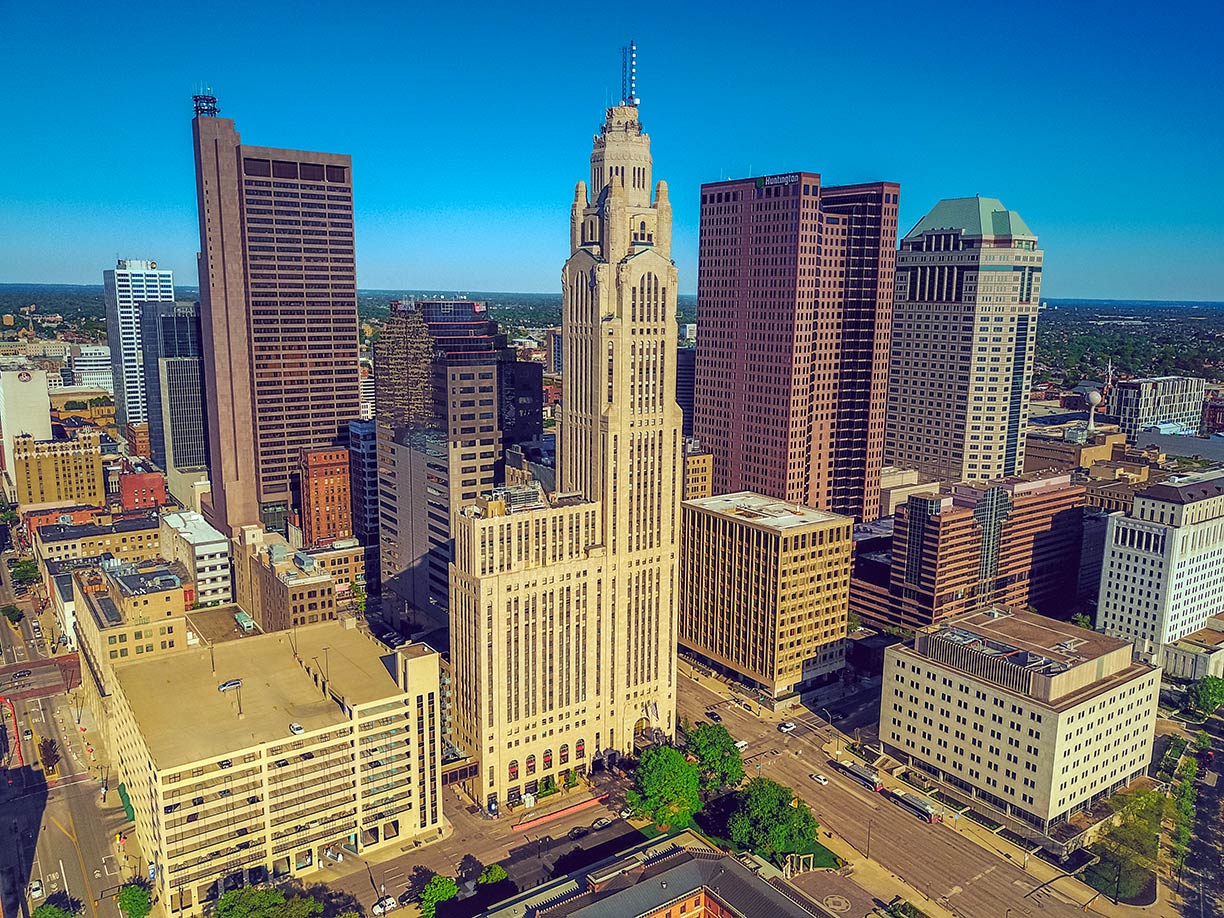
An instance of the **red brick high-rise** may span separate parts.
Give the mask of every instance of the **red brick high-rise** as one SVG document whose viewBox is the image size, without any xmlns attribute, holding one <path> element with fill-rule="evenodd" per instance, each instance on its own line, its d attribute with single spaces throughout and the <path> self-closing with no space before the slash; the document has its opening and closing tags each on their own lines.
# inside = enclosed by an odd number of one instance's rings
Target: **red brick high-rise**
<svg viewBox="0 0 1224 918">
<path fill-rule="evenodd" d="M 818 173 L 791 173 L 702 185 L 698 301 L 698 328 L 694 435 L 714 453 L 714 494 L 747 490 L 868 521 L 879 516 L 879 474 L 882 465 L 897 228 L 898 184 L 889 182 L 823 187 Z"/>
<path fill-rule="evenodd" d="M 211 524 L 230 537 L 242 526 L 260 523 L 284 534 L 289 518 L 292 482 L 302 448 L 335 447 L 347 438 L 348 422 L 359 417 L 358 338 L 350 156 L 243 145 L 232 120 L 220 118 L 214 96 L 195 96 L 194 140 L 200 229 L 199 282 L 211 492 L 203 511 Z"/>
<path fill-rule="evenodd" d="M 348 451 L 344 449 L 302 449 L 300 465 L 301 517 L 303 544 L 307 547 L 317 547 L 352 536 L 351 488 Z"/>
</svg>

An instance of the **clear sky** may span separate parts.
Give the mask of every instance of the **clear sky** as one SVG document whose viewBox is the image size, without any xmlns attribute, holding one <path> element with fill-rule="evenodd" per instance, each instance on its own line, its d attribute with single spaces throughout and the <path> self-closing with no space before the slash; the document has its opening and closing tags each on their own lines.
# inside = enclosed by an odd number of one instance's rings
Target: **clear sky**
<svg viewBox="0 0 1224 918">
<path fill-rule="evenodd" d="M 556 292 L 568 245 L 568 209 L 606 103 L 620 96 L 620 45 L 637 39 L 643 124 L 652 136 L 656 178 L 670 182 L 682 292 L 695 292 L 700 182 L 801 169 L 821 172 L 826 183 L 899 180 L 903 233 L 940 198 L 978 194 L 999 197 L 1036 231 L 1047 254 L 1045 292 L 1049 296 L 1224 300 L 1224 9 L 1214 0 L 1165 5 L 1069 0 L 1016 3 L 577 3 L 267 2 L 26 4 L 13 1 L 0 17 L 0 282 L 97 283 L 115 257 L 154 258 L 193 285 L 198 238 L 190 126 L 192 89 L 205 80 L 248 143 L 350 153 L 354 160 L 359 287 Z"/>
</svg>

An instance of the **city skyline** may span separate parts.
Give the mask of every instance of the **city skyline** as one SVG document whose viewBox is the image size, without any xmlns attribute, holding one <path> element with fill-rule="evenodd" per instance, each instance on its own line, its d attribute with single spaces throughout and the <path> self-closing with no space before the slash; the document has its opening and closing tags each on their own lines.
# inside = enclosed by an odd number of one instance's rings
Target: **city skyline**
<svg viewBox="0 0 1224 918">
<path fill-rule="evenodd" d="M 221 100 L 222 113 L 256 132 L 307 149 L 344 149 L 354 156 L 361 288 L 552 291 L 565 240 L 548 217 L 568 197 L 566 167 L 595 125 L 580 103 L 620 93 L 615 67 L 572 68 L 554 50 L 566 41 L 562 16 L 530 23 L 493 9 L 482 14 L 377 10 L 355 22 L 327 26 L 345 46 L 363 49 L 341 76 L 304 60 L 288 71 L 267 68 L 265 48 L 246 44 L 273 28 L 289 43 L 324 29 L 309 15 L 287 19 L 274 8 L 248 14 L 252 27 L 229 52 L 209 40 L 210 31 L 168 10 L 160 24 L 176 41 L 142 46 L 146 66 L 126 70 L 94 65 L 126 23 L 91 10 L 67 8 L 44 15 L 37 27 L 56 34 L 66 66 L 12 100 L 9 123 L 16 134 L 36 138 L 43 153 L 16 161 L 17 148 L 0 152 L 9 174 L 24 178 L 8 190 L 0 235 L 0 282 L 92 283 L 114 256 L 157 258 L 186 286 L 194 285 L 193 182 L 182 161 L 191 88 L 206 76 Z M 817 168 L 830 183 L 848 184 L 886 175 L 902 183 L 898 231 L 905 234 L 939 198 L 979 194 L 1001 198 L 1025 214 L 1056 258 L 1049 264 L 1049 296 L 1224 300 L 1224 268 L 1196 260 L 1195 252 L 1221 239 L 1219 177 L 1211 166 L 1219 128 L 1197 114 L 1212 108 L 1210 83 L 1195 76 L 1193 61 L 1208 55 L 1208 28 L 1186 32 L 1155 22 L 1126 32 L 1091 12 L 1040 5 L 1019 25 L 1008 11 L 932 17 L 898 6 L 886 12 L 870 60 L 827 40 L 817 67 L 807 51 L 824 37 L 864 27 L 842 11 L 805 29 L 803 19 L 758 12 L 768 68 L 720 52 L 722 17 L 716 7 L 696 20 L 685 7 L 650 20 L 630 14 L 603 51 L 610 59 L 631 36 L 639 40 L 639 90 L 655 132 L 668 138 L 682 294 L 695 292 L 699 184 L 735 177 Z M 1161 207 L 1139 206 L 1125 190 L 1137 176 L 1162 176 Z M 14 71 L 41 71 L 23 56 L 39 43 L 16 41 Z M 476 263 L 466 257 L 474 234 L 495 245 Z M 1008 86 L 1023 87 L 1023 105 L 998 105 Z M 16 12 L 11 34 L 18 37 L 36 24 Z M 210 10 L 212 23 L 228 18 L 225 4 Z M 85 158 L 73 136 L 93 137 Z M 488 171 L 490 142 L 496 148 L 497 172 Z M 975 155 L 993 134 L 990 157 Z M 92 92 L 78 92 L 87 72 Z M 922 96 L 905 91 L 916 80 Z"/>
</svg>

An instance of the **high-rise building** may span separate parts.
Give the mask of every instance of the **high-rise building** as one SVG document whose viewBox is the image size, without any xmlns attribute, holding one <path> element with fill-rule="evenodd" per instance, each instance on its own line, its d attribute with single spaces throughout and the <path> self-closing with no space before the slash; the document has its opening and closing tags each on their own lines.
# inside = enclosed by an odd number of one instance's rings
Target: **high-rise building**
<svg viewBox="0 0 1224 918">
<path fill-rule="evenodd" d="M 788 698 L 836 678 L 845 665 L 853 520 L 744 491 L 683 503 L 679 644 L 773 699 Z"/>
<path fill-rule="evenodd" d="M 1208 618 L 1220 611 L 1220 598 L 1224 589 L 1224 477 L 1219 471 L 1174 477 L 1136 492 L 1129 513 L 1114 513 L 1108 519 L 1097 609 L 1097 627 L 1109 634 L 1133 642 L 1137 656 L 1161 664 L 1165 646 L 1203 628 Z"/>
<path fill-rule="evenodd" d="M 202 468 L 207 466 L 207 447 L 204 416 L 204 396 L 201 380 L 201 358 L 202 350 L 199 303 L 146 303 L 140 309 L 143 372 L 148 408 L 150 458 L 164 469 L 169 469 L 171 454 L 176 469 Z"/>
<path fill-rule="evenodd" d="M 15 436 L 13 443 L 14 465 L 11 476 L 15 486 L 16 503 L 23 505 L 63 502 L 96 507 L 107 507 L 106 491 L 99 431 L 95 429 L 83 429 L 71 440 L 38 440 L 31 436 L 22 434 Z"/>
<path fill-rule="evenodd" d="M 70 385 L 103 389 L 110 393 L 114 392 L 113 372 L 111 354 L 109 346 L 99 345 L 74 345 L 69 356 L 69 365 L 71 380 Z"/>
<path fill-rule="evenodd" d="M 857 552 L 850 601 L 852 611 L 875 625 L 913 630 L 992 603 L 1034 608 L 1045 614 L 1064 613 L 1075 601 L 1083 531 L 1082 512 L 1086 502 L 1085 487 L 1072 482 L 1070 473 L 1046 472 L 989 482 L 961 482 L 911 496 L 896 511 L 890 552 Z"/>
<path fill-rule="evenodd" d="M 6 494 L 11 502 L 15 498 L 14 483 L 15 461 L 13 451 L 15 438 L 20 435 L 28 435 L 36 440 L 49 440 L 52 435 L 50 415 L 51 403 L 47 387 L 47 373 L 40 369 L 0 370 L 0 434 L 2 438 Z"/>
<path fill-rule="evenodd" d="M 1064 854 L 1062 842 L 1083 832 L 1076 827 L 1056 841 L 1054 829 L 1077 813 L 1146 774 L 1151 758 L 1160 682 L 1159 670 L 1133 661 L 1128 643 L 1042 616 L 1004 607 L 993 606 L 921 629 L 912 643 L 897 643 L 886 648 L 879 725 L 880 745 L 895 760 L 907 763 L 940 782 L 942 793 L 1028 838 L 1036 828 L 1042 845 Z"/>
<path fill-rule="evenodd" d="M 677 385 L 676 390 L 676 399 L 683 416 L 682 432 L 685 437 L 692 437 L 694 427 L 694 402 L 696 387 L 696 348 L 683 346 L 677 349 L 676 370 Z"/>
<path fill-rule="evenodd" d="M 1164 433 L 1198 435 L 1203 419 L 1206 381 L 1201 378 L 1166 376 L 1121 381 L 1112 384 L 1108 390 L 1107 400 L 1108 414 L 1115 418 L 1123 433 L 1133 442 L 1143 430 L 1155 428 Z"/>
<path fill-rule="evenodd" d="M 883 440 L 899 185 L 885 182 L 846 186 L 822 186 L 820 175 L 804 171 L 702 185 L 694 435 L 714 453 L 715 494 L 745 490 L 863 520 L 879 516 L 879 473 L 883 463 Z"/>
<path fill-rule="evenodd" d="M 243 525 L 261 523 L 274 531 L 286 532 L 293 479 L 301 449 L 336 445 L 359 414 L 358 333 L 350 156 L 243 145 L 232 120 L 218 117 L 215 97 L 195 96 L 194 136 L 200 228 L 199 278 L 211 493 L 204 508 L 211 524 L 232 538 Z"/>
<path fill-rule="evenodd" d="M 684 466 L 682 494 L 685 501 L 712 497 L 713 461 L 713 454 L 702 446 L 696 439 L 689 437 L 684 439 Z"/>
<path fill-rule="evenodd" d="M 350 421 L 348 439 L 353 536 L 365 547 L 366 590 L 371 593 L 379 593 L 381 581 L 379 561 L 379 509 L 377 428 L 374 420 Z"/>
<path fill-rule="evenodd" d="M 1037 237 L 1015 211 L 1007 210 L 998 199 L 976 197 L 942 200 L 903 238 L 898 256 L 887 405 L 886 463 L 949 480 L 996 479 L 1022 473 L 1039 306 L 1043 253 L 1037 246 Z"/>
<path fill-rule="evenodd" d="M 311 548 L 329 544 L 339 539 L 352 538 L 352 520 L 349 454 L 347 449 L 302 449 L 300 464 L 301 524 L 304 546 Z"/>
<path fill-rule="evenodd" d="M 107 337 L 111 359 L 113 390 L 116 401 L 116 421 L 122 431 L 128 422 L 142 423 L 147 421 L 147 396 L 141 356 L 142 343 L 140 309 L 143 302 L 174 302 L 173 271 L 157 268 L 156 261 L 119 259 L 115 269 L 104 271 L 104 293 L 106 308 Z"/>
<path fill-rule="evenodd" d="M 679 502 L 683 461 L 680 412 L 674 400 L 677 272 L 671 257 L 671 210 L 665 183 L 652 184 L 650 145 L 631 91 L 629 99 L 608 109 L 590 158 L 590 184 L 578 182 L 571 210 L 571 254 L 562 271 L 564 398 L 559 423 L 556 496 L 548 500 L 537 485 L 503 489 L 456 514 L 454 560 L 450 570 L 451 661 L 455 678 L 455 724 L 460 743 L 479 757 L 479 772 L 469 788 L 490 810 L 588 769 L 593 757 L 607 759 L 634 750 L 635 737 L 650 742 L 674 731 Z"/>
</svg>

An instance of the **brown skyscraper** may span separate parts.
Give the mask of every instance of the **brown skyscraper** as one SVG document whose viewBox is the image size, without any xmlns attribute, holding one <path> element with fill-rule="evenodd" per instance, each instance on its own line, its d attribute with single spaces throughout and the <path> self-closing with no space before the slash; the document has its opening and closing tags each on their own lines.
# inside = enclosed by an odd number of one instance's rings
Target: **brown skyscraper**
<svg viewBox="0 0 1224 918">
<path fill-rule="evenodd" d="M 204 513 L 212 524 L 229 536 L 245 525 L 261 523 L 274 530 L 285 532 L 293 476 L 302 449 L 335 445 L 359 411 L 358 346 L 351 173 L 349 156 L 242 145 L 232 120 L 217 117 L 216 98 L 197 95 L 193 123 L 200 225 L 199 275 L 204 373 L 212 492 Z"/>
<path fill-rule="evenodd" d="M 822 188 L 819 174 L 792 173 L 702 185 L 694 435 L 714 453 L 714 494 L 745 490 L 870 521 L 878 516 L 891 327 L 899 184 L 886 182 Z"/>
<path fill-rule="evenodd" d="M 307 548 L 330 544 L 338 539 L 346 539 L 352 536 L 352 516 L 348 449 L 303 449 L 301 453 L 300 476 L 302 537 Z"/>
</svg>

